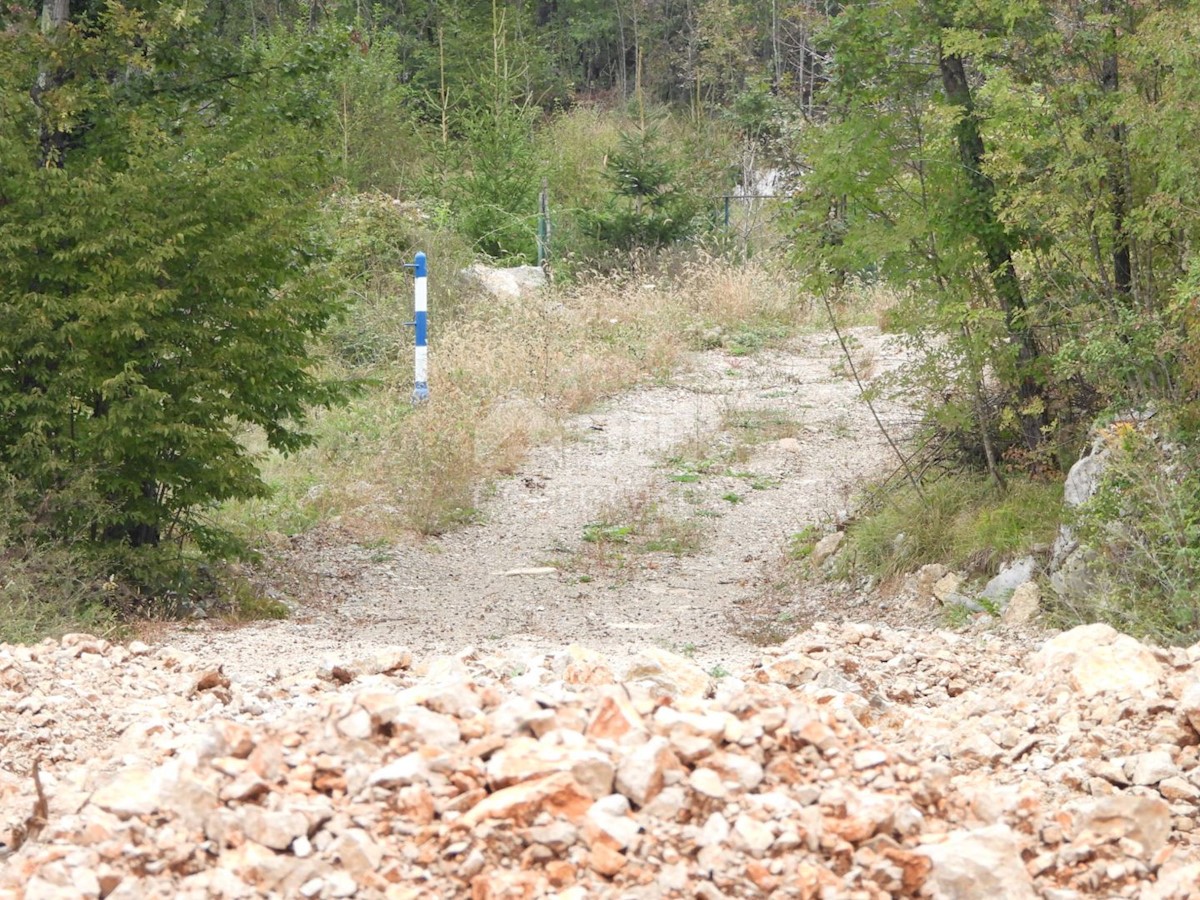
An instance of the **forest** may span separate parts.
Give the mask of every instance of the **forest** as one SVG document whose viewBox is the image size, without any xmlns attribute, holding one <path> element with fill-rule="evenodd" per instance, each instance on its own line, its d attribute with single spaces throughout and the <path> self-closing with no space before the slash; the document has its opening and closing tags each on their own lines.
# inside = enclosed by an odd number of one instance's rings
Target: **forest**
<svg viewBox="0 0 1200 900">
<path fill-rule="evenodd" d="M 748 268 L 794 287 L 794 304 L 848 311 L 868 292 L 891 298 L 880 320 L 917 360 L 879 390 L 902 391 L 919 406 L 921 423 L 893 501 L 925 511 L 954 480 L 975 484 L 971 497 L 1003 497 L 1029 483 L 1055 485 L 1098 433 L 1107 436 L 1114 459 L 1106 483 L 1073 524 L 1094 546 L 1109 598 L 1083 612 L 1168 641 L 1200 633 L 1200 256 L 1200 4 L 1192 0 L 828 0 L 391 0 L 370 5 L 346 0 L 45 0 L 39 7 L 11 1 L 0 12 L 0 476 L 0 586 L 27 607 L 56 591 L 77 617 L 139 608 L 151 599 L 211 590 L 217 563 L 245 555 L 263 532 L 307 525 L 319 511 L 286 507 L 263 470 L 269 454 L 300 455 L 322 432 L 350 426 L 371 434 L 417 422 L 407 410 L 367 427 L 344 411 L 384 388 L 400 393 L 394 362 L 406 336 L 407 262 L 418 248 L 430 252 L 437 300 L 467 334 L 481 316 L 447 286 L 468 263 L 545 264 L 563 291 L 636 275 L 667 279 L 698 266 Z M 449 527 L 471 503 L 454 501 L 421 518 L 420 531 Z M 404 439 L 450 444 L 448 418 Z M 455 427 L 480 417 L 480 401 L 464 399 Z M 490 475 L 462 461 L 467 481 Z"/>
</svg>

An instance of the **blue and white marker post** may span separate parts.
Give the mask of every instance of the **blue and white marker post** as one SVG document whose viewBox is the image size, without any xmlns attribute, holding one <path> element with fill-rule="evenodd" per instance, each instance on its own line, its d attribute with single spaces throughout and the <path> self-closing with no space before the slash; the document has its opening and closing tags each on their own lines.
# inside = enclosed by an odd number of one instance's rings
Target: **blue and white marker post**
<svg viewBox="0 0 1200 900">
<path fill-rule="evenodd" d="M 417 252 L 412 265 L 414 272 L 414 295 L 415 371 L 413 397 L 414 405 L 425 401 L 429 398 L 428 375 L 428 351 L 427 347 L 428 329 L 427 294 L 427 260 L 425 252 Z"/>
</svg>

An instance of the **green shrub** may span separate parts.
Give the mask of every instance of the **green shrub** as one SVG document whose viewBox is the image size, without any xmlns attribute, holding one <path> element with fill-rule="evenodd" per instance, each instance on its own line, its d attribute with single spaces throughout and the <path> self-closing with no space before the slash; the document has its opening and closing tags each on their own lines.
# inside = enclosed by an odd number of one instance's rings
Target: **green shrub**
<svg viewBox="0 0 1200 900">
<path fill-rule="evenodd" d="M 875 509 L 848 528 L 847 550 L 839 556 L 855 571 L 887 579 L 913 570 L 925 564 L 936 563 L 981 574 L 994 574 L 1000 563 L 1052 541 L 1061 518 L 1061 485 L 1053 482 L 1011 479 L 1007 491 L 1001 491 L 981 475 L 959 475 L 924 484 L 920 495 L 906 485 L 887 494 Z"/>
<path fill-rule="evenodd" d="M 1057 612 L 1064 621 L 1105 621 L 1125 632 L 1168 644 L 1189 645 L 1200 639 L 1200 453 L 1191 445 L 1164 442 L 1163 438 L 1120 423 L 1112 429 L 1111 453 L 1097 493 L 1078 510 L 1075 523 L 1080 541 L 1096 554 L 1091 566 L 1097 582 L 1094 593 L 1085 600 L 1062 604 Z"/>
</svg>

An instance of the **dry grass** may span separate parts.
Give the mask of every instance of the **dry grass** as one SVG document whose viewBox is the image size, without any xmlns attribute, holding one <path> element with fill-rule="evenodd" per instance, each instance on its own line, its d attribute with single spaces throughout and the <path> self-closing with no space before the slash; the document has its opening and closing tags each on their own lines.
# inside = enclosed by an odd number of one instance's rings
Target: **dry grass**
<svg viewBox="0 0 1200 900">
<path fill-rule="evenodd" d="M 265 474 L 276 490 L 273 499 L 228 507 L 223 517 L 250 532 L 296 532 L 330 520 L 361 540 L 395 537 L 406 530 L 435 535 L 477 518 L 481 495 L 490 481 L 515 471 L 531 447 L 560 435 L 564 419 L 642 382 L 665 379 L 686 363 L 687 352 L 702 347 L 695 335 L 712 326 L 733 334 L 749 330 L 786 336 L 805 326 L 809 312 L 785 277 L 759 261 L 737 267 L 707 256 L 591 279 L 516 302 L 469 294 L 456 297 L 457 316 L 443 320 L 431 300 L 430 361 L 431 400 L 416 408 L 411 405 L 411 362 L 408 356 L 371 369 L 376 385 L 346 408 L 321 413 L 314 419 L 317 446 L 287 459 L 265 456 Z M 385 311 L 377 325 L 395 329 L 399 317 Z"/>
</svg>

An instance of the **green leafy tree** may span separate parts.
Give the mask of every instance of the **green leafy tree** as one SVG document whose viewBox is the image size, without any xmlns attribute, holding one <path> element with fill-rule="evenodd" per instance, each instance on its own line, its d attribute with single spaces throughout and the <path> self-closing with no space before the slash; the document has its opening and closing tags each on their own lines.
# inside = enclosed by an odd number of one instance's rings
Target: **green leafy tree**
<svg viewBox="0 0 1200 900">
<path fill-rule="evenodd" d="M 308 43 L 284 60 L 206 40 L 188 3 L 116 3 L 68 12 L 67 0 L 48 0 L 40 30 L 30 14 L 14 16 L 0 35 L 0 367 L 0 472 L 16 484 L 20 503 L 48 535 L 77 532 L 86 514 L 96 541 L 145 548 L 175 536 L 191 536 L 213 553 L 223 549 L 222 536 L 207 528 L 204 511 L 224 499 L 262 495 L 266 490 L 241 434 L 248 426 L 261 429 L 269 446 L 288 452 L 307 443 L 303 425 L 308 405 L 334 402 L 343 389 L 316 376 L 308 343 L 337 311 L 336 293 L 318 274 L 325 246 L 317 220 L 322 157 L 306 145 L 324 101 L 313 80 L 329 54 Z M 93 503 L 57 502 L 85 483 Z"/>
</svg>

